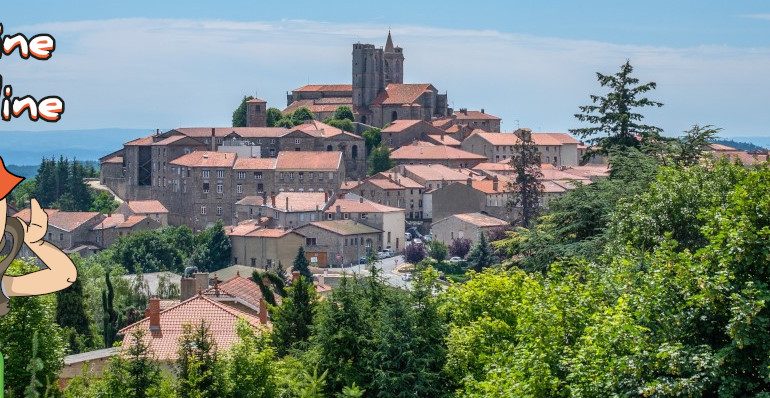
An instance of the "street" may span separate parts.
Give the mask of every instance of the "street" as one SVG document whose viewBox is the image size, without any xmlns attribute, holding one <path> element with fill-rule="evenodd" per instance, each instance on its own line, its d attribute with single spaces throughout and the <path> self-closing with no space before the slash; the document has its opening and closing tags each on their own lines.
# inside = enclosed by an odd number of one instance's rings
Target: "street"
<svg viewBox="0 0 770 398">
<path fill-rule="evenodd" d="M 412 284 L 410 282 L 404 280 L 402 274 L 396 273 L 396 266 L 404 264 L 404 259 L 401 255 L 380 260 L 372 265 L 382 270 L 381 274 L 386 283 L 392 286 L 408 290 Z M 341 274 L 345 273 L 358 275 L 363 277 L 369 275 L 368 265 L 363 264 L 350 267 L 342 268 L 336 267 L 338 268 L 331 267 L 326 269 L 327 274 Z"/>
</svg>

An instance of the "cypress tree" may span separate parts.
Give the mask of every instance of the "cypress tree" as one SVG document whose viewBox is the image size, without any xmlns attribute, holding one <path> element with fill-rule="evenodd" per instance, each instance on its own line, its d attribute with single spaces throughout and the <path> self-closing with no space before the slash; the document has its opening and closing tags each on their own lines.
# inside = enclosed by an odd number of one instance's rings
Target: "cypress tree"
<svg viewBox="0 0 770 398">
<path fill-rule="evenodd" d="M 110 272 L 105 273 L 106 289 L 102 291 L 103 323 L 103 337 L 106 348 L 113 346 L 117 332 L 117 327 L 118 319 L 116 311 L 114 309 L 114 290 L 110 278 Z"/>
<path fill-rule="evenodd" d="M 82 283 L 79 277 L 69 288 L 60 291 L 56 293 L 56 321 L 61 327 L 71 329 L 74 333 L 71 334 L 69 343 L 71 351 L 76 352 L 81 348 L 93 347 L 93 337 L 91 332 L 89 319 L 85 311 L 84 297 Z M 85 347 L 78 347 L 78 337 L 85 345 Z"/>
<path fill-rule="evenodd" d="M 279 355 L 285 355 L 295 348 L 302 347 L 310 337 L 314 310 L 317 301 L 317 297 L 314 286 L 310 279 L 300 275 L 300 278 L 287 289 L 287 295 L 283 300 L 280 306 L 272 309 L 271 318 L 273 325 L 273 341 Z"/>
<path fill-rule="evenodd" d="M 300 272 L 301 275 L 307 278 L 312 278 L 313 276 L 312 272 L 309 269 L 309 263 L 305 255 L 304 247 L 299 247 L 297 254 L 293 263 L 293 270 Z"/>
<path fill-rule="evenodd" d="M 531 137 L 531 133 L 528 129 L 520 130 L 519 139 L 514 146 L 514 154 L 511 160 L 511 165 L 515 173 L 515 178 L 511 185 L 513 194 L 507 206 L 510 212 L 514 213 L 517 207 L 521 207 L 521 215 L 520 222 L 522 226 L 528 227 L 538 214 L 540 209 L 540 201 L 542 194 L 543 187 L 539 180 L 543 177 L 540 168 L 540 155 L 536 146 Z M 510 219 L 515 221 L 515 216 Z"/>
</svg>

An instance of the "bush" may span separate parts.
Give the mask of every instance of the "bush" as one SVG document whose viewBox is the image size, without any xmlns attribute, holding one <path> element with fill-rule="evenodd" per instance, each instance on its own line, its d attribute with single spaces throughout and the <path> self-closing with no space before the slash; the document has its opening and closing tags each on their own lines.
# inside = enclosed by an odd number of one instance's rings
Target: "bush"
<svg viewBox="0 0 770 398">
<path fill-rule="evenodd" d="M 407 262 L 414 264 L 421 262 L 427 255 L 424 245 L 416 243 L 412 243 L 406 246 L 404 255 Z"/>
<path fill-rule="evenodd" d="M 471 241 L 466 238 L 457 238 L 452 240 L 452 242 L 448 247 L 450 255 L 454 257 L 458 257 L 463 258 L 469 253 L 471 246 Z"/>
<path fill-rule="evenodd" d="M 444 243 L 439 241 L 434 240 L 429 243 L 428 248 L 429 253 L 432 258 L 439 262 L 444 261 L 447 257 L 448 251 L 447 247 Z"/>
</svg>

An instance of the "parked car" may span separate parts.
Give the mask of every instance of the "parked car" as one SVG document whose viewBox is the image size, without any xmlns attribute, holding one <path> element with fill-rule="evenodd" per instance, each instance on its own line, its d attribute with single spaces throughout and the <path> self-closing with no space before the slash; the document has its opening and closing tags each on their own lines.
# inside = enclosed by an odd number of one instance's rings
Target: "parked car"
<svg viewBox="0 0 770 398">
<path fill-rule="evenodd" d="M 365 256 L 363 256 L 359 258 L 359 263 L 357 264 L 367 264 L 368 262 L 368 258 Z"/>
<path fill-rule="evenodd" d="M 423 235 L 422 238 L 425 242 L 431 242 L 433 238 L 432 237 L 431 235 Z"/>
<path fill-rule="evenodd" d="M 421 239 L 417 238 L 416 238 L 412 240 L 413 243 L 417 244 L 421 244 L 424 242 Z"/>
<path fill-rule="evenodd" d="M 413 278 L 411 273 L 407 273 L 401 278 L 405 281 L 411 281 Z"/>
<path fill-rule="evenodd" d="M 464 260 L 460 257 L 454 256 L 455 257 L 451 257 L 449 260 L 450 263 L 455 264 L 462 262 Z"/>
<path fill-rule="evenodd" d="M 381 260 L 381 259 L 385 259 L 390 257 L 390 252 L 388 251 L 381 251 L 377 253 L 377 258 Z"/>
</svg>

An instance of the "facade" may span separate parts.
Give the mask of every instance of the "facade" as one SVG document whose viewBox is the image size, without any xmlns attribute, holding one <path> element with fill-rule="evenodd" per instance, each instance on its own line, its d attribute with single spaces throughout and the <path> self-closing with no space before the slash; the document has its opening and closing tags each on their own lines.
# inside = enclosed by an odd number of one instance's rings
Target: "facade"
<svg viewBox="0 0 770 398">
<path fill-rule="evenodd" d="M 238 221 L 254 219 L 269 218 L 268 225 L 274 228 L 295 228 L 314 221 L 319 221 L 323 219 L 322 213 L 327 206 L 330 197 L 327 192 L 280 192 L 276 194 L 272 194 L 268 197 L 254 196 L 246 197 L 236 203 L 236 217 Z"/>
<path fill-rule="evenodd" d="M 382 143 L 391 148 L 396 148 L 407 145 L 419 140 L 428 140 L 431 135 L 441 136 L 445 132 L 435 127 L 430 123 L 423 120 L 407 119 L 397 119 L 382 129 L 381 130 Z"/>
<path fill-rule="evenodd" d="M 407 220 L 423 220 L 423 203 L 422 198 L 424 187 L 420 184 L 411 179 L 393 172 L 382 172 L 368 178 L 348 191 L 377 204 L 404 209 Z"/>
<path fill-rule="evenodd" d="M 159 200 L 139 200 L 137 201 L 130 201 L 124 202 L 117 208 L 115 212 L 127 217 L 138 215 L 148 217 L 154 220 L 163 227 L 168 226 L 168 210 Z"/>
<path fill-rule="evenodd" d="M 461 239 L 465 238 L 475 242 L 478 238 L 480 233 L 487 233 L 492 229 L 508 228 L 509 222 L 481 213 L 475 212 L 473 213 L 465 213 L 455 214 L 439 220 L 433 223 L 431 230 L 433 238 L 448 245 L 455 239 Z"/>
<path fill-rule="evenodd" d="M 508 181 L 498 180 L 475 180 L 469 179 L 464 183 L 451 183 L 432 192 L 432 202 L 433 220 L 440 220 L 455 214 L 480 212 L 511 222 L 515 220 L 517 215 L 516 209 L 509 209 L 508 204 L 513 196 L 512 188 Z"/>
<path fill-rule="evenodd" d="M 485 156 L 489 162 L 502 162 L 512 158 L 515 152 L 515 145 L 520 144 L 519 134 L 528 133 L 529 129 L 520 129 L 512 133 L 491 133 L 479 131 L 475 131 L 462 142 L 461 148 L 466 151 Z M 551 164 L 555 166 L 574 166 L 578 164 L 578 141 L 564 133 L 531 133 L 532 140 L 537 147 L 542 163 Z"/>
<path fill-rule="evenodd" d="M 382 231 L 353 220 L 333 220 L 313 222 L 299 228 L 295 231 L 305 236 L 305 250 L 312 263 L 316 266 L 326 266 L 330 265 L 339 266 L 343 264 L 357 264 L 360 258 L 382 249 Z M 314 264 L 313 259 L 317 260 Z"/>
<path fill-rule="evenodd" d="M 401 252 L 404 247 L 405 226 L 406 222 L 404 209 L 379 204 L 354 194 L 347 194 L 343 198 L 339 198 L 331 204 L 325 213 L 325 220 L 353 220 L 382 231 L 381 241 L 382 245 L 381 249 L 387 249 L 397 253 Z"/>
<path fill-rule="evenodd" d="M 109 246 L 121 237 L 140 231 L 154 230 L 162 227 L 163 225 L 155 219 L 144 215 L 131 215 L 127 216 L 117 213 L 102 219 L 99 223 L 92 227 L 91 238 L 100 248 L 105 248 Z"/>
<path fill-rule="evenodd" d="M 271 228 L 262 228 L 253 226 L 241 226 L 229 227 L 225 230 L 230 239 L 232 247 L 232 263 L 265 269 L 271 268 L 281 264 L 286 270 L 290 269 L 299 247 L 303 247 L 305 239 L 301 234 L 290 230 Z"/>
</svg>

